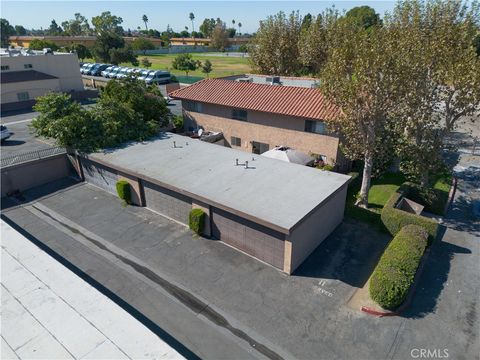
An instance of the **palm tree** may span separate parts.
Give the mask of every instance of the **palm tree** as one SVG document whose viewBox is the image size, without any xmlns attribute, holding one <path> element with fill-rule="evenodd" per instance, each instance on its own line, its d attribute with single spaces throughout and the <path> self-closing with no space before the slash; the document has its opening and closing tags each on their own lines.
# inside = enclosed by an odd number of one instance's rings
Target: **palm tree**
<svg viewBox="0 0 480 360">
<path fill-rule="evenodd" d="M 238 24 L 239 31 L 239 35 L 241 35 L 241 32 L 240 32 L 242 25 L 240 21 Z"/>
<path fill-rule="evenodd" d="M 194 29 L 194 21 L 195 17 L 192 11 L 189 15 L 189 19 L 191 20 L 192 24 L 192 34 L 195 30 Z"/>
<path fill-rule="evenodd" d="M 148 32 L 148 25 L 147 27 L 148 19 L 147 15 L 143 15 L 142 18 L 143 22 L 145 23 L 145 27 Z"/>
</svg>

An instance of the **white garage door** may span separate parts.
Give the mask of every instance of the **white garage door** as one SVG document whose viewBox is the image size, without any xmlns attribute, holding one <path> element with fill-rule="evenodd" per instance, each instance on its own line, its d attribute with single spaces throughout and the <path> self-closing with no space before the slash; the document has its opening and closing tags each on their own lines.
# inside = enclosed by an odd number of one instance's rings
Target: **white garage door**
<svg viewBox="0 0 480 360">
<path fill-rule="evenodd" d="M 116 172 L 112 169 L 86 159 L 82 159 L 81 162 L 85 179 L 86 182 L 90 183 L 99 187 L 115 195 L 117 194 L 116 189 L 116 184 L 118 180 L 118 176 Z"/>
<path fill-rule="evenodd" d="M 145 195 L 146 207 L 172 218 L 184 224 L 188 224 L 189 214 L 192 208 L 192 202 L 191 198 L 164 188 L 149 182 L 143 182 Z"/>
<path fill-rule="evenodd" d="M 283 270 L 284 260 L 284 235 L 280 233 L 235 215 L 231 214 L 219 209 L 212 208 L 212 235 L 216 238 L 257 258 L 278 268 Z"/>
</svg>

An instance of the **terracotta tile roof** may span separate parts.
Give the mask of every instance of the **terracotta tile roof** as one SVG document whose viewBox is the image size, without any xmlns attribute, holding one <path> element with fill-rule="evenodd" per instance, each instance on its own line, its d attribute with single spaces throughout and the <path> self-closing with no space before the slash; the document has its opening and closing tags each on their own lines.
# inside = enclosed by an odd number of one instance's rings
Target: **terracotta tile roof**
<svg viewBox="0 0 480 360">
<path fill-rule="evenodd" d="M 170 96 L 177 99 L 196 101 L 250 110 L 321 120 L 329 120 L 337 118 L 340 113 L 340 109 L 333 104 L 328 102 L 318 89 L 260 84 L 218 79 L 206 79 L 184 88 L 171 92 Z"/>
</svg>

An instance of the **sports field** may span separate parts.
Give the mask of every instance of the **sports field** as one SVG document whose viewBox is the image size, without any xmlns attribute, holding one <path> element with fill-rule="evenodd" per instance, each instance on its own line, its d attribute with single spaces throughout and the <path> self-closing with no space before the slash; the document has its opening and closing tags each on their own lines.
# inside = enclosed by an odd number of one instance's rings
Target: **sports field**
<svg viewBox="0 0 480 360">
<path fill-rule="evenodd" d="M 212 64 L 212 71 L 209 75 L 209 77 L 218 77 L 238 74 L 242 74 L 251 72 L 248 58 L 228 56 L 219 56 L 218 53 L 192 53 L 192 57 L 196 60 L 203 62 L 208 59 Z M 146 55 L 148 56 L 138 55 L 138 60 L 140 61 L 146 56 L 152 64 L 150 69 L 167 70 L 176 75 L 185 76 L 185 72 L 172 69 L 172 61 L 178 54 L 160 54 L 158 55 Z M 193 72 L 189 72 L 189 76 L 202 77 L 206 77 L 206 75 L 201 72 L 201 67 L 199 69 Z M 127 66 L 131 66 L 131 64 L 121 64 Z"/>
</svg>

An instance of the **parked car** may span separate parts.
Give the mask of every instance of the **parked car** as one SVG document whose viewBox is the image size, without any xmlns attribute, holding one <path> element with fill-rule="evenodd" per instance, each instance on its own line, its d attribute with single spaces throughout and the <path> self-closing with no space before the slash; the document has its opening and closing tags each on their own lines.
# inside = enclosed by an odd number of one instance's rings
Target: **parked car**
<svg viewBox="0 0 480 360">
<path fill-rule="evenodd" d="M 92 67 L 96 65 L 96 63 L 86 63 L 88 64 L 84 64 L 86 65 L 80 69 L 80 71 L 81 73 L 87 75 L 85 74 L 89 74 L 88 73 Z"/>
<path fill-rule="evenodd" d="M 118 72 L 115 77 L 116 79 L 120 79 L 126 77 L 127 72 L 129 69 L 128 67 L 125 67 L 121 68 Z"/>
<path fill-rule="evenodd" d="M 146 84 L 150 85 L 153 84 L 161 84 L 170 82 L 171 78 L 171 76 L 169 72 L 165 71 L 155 71 L 151 73 L 146 76 L 145 80 Z"/>
<path fill-rule="evenodd" d="M 117 66 L 115 68 L 110 71 L 107 75 L 108 78 L 112 79 L 116 78 L 116 76 L 118 73 L 122 68 Z"/>
<path fill-rule="evenodd" d="M 89 72 L 89 75 L 96 76 L 100 76 L 102 71 L 109 67 L 111 65 L 107 64 L 100 64 L 93 67 L 92 68 Z"/>
<path fill-rule="evenodd" d="M 5 141 L 6 140 L 11 137 L 12 133 L 8 130 L 6 126 L 2 125 L 0 126 L 1 130 L 1 142 Z"/>
<path fill-rule="evenodd" d="M 114 65 L 107 67 L 105 70 L 101 71 L 101 76 L 105 77 L 106 78 L 107 78 L 109 73 L 116 68 L 119 68 L 116 66 L 112 66 Z"/>
<path fill-rule="evenodd" d="M 90 63 L 83 63 L 81 67 L 80 68 L 80 73 L 83 74 L 86 68 L 90 66 L 92 64 Z"/>
<path fill-rule="evenodd" d="M 149 74 L 155 71 L 153 70 L 142 70 L 137 78 L 139 80 L 140 80 L 144 81 Z"/>
</svg>

